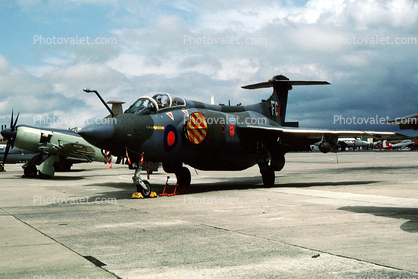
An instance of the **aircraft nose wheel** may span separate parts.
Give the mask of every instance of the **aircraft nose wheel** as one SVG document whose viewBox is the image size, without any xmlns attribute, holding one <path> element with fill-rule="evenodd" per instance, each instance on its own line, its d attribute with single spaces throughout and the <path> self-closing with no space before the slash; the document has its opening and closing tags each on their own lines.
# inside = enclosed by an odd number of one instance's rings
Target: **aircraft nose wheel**
<svg viewBox="0 0 418 279">
<path fill-rule="evenodd" d="M 144 189 L 141 185 L 137 185 L 137 192 L 139 192 L 146 198 L 148 198 L 150 196 L 151 192 L 151 187 L 150 183 L 146 180 L 141 181 L 144 183 L 147 189 Z"/>
</svg>

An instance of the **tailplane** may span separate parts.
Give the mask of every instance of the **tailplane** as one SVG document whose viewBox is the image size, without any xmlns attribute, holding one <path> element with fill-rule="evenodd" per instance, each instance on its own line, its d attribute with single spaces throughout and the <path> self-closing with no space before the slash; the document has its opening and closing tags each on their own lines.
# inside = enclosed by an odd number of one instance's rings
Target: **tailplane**
<svg viewBox="0 0 418 279">
<path fill-rule="evenodd" d="M 241 88 L 248 89 L 253 89 L 268 88 L 273 87 L 273 93 L 267 101 L 270 112 L 270 118 L 275 121 L 282 126 L 287 126 L 287 124 L 291 124 L 285 122 L 286 109 L 287 105 L 288 91 L 292 89 L 292 86 L 297 85 L 325 85 L 330 83 L 323 81 L 291 81 L 286 77 L 282 75 L 277 75 L 272 78 L 267 82 L 260 83 L 244 86 Z M 288 126 L 294 126 L 296 122 L 290 122 L 293 124 Z"/>
</svg>

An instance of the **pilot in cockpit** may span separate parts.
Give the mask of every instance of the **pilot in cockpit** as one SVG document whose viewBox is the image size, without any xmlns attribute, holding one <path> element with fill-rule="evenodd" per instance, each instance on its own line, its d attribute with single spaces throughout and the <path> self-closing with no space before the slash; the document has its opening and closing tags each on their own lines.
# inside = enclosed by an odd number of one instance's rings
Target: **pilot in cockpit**
<svg viewBox="0 0 418 279">
<path fill-rule="evenodd" d="M 169 107 L 169 97 L 165 95 L 161 94 L 157 94 L 159 95 L 154 96 L 154 98 L 157 102 L 159 108 L 162 109 L 160 108 L 165 108 Z"/>
</svg>

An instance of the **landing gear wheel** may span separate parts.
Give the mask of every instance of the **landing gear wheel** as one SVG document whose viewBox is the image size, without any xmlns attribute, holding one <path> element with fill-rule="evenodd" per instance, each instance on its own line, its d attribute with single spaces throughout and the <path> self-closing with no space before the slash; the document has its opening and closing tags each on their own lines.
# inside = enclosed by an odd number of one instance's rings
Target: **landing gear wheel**
<svg viewBox="0 0 418 279">
<path fill-rule="evenodd" d="M 145 197 L 143 198 L 148 198 L 150 196 L 151 192 L 151 186 L 149 182 L 145 180 L 143 182 L 147 187 L 147 189 L 144 189 L 141 185 L 137 185 L 137 192 L 141 192 L 141 194 Z"/>
<path fill-rule="evenodd" d="M 29 166 L 24 169 L 24 175 L 27 177 L 36 177 L 37 173 L 37 169 L 36 166 Z"/>
<path fill-rule="evenodd" d="M 263 183 L 265 187 L 273 187 L 275 182 L 275 175 L 274 171 L 268 170 L 262 172 L 262 177 Z"/>
<path fill-rule="evenodd" d="M 50 179 L 51 177 L 51 175 L 44 174 L 40 172 L 39 173 L 39 177 L 42 179 Z"/>
<path fill-rule="evenodd" d="M 4 166 L 2 165 L 0 165 L 0 172 L 3 172 L 4 170 Z"/>
<path fill-rule="evenodd" d="M 185 167 L 182 167 L 179 172 L 176 173 L 177 181 L 178 185 L 185 187 L 189 187 L 191 182 L 191 175 L 189 169 Z"/>
</svg>

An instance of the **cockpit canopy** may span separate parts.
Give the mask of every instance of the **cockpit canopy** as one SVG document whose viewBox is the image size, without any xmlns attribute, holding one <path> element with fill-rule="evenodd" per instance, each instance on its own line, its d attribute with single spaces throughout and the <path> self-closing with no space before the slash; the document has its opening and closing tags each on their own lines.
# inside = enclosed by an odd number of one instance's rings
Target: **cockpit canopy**
<svg viewBox="0 0 418 279">
<path fill-rule="evenodd" d="M 157 92 L 158 93 L 151 93 L 141 97 L 125 111 L 125 113 L 140 114 L 150 114 L 158 112 L 159 110 L 163 110 L 168 108 L 177 107 L 181 107 L 187 105 L 184 99 L 180 97 L 172 96 L 170 94 Z"/>
</svg>

